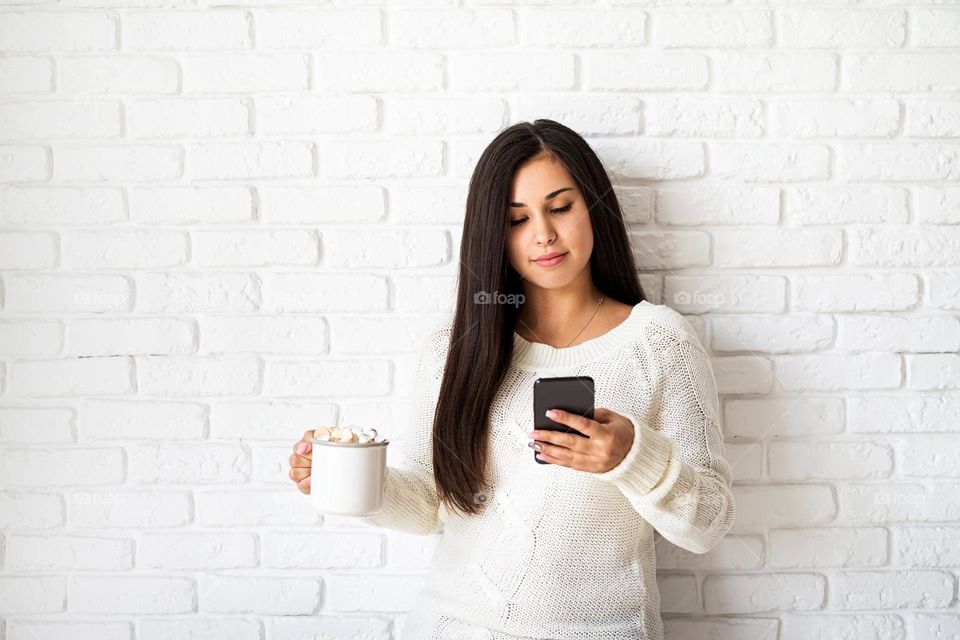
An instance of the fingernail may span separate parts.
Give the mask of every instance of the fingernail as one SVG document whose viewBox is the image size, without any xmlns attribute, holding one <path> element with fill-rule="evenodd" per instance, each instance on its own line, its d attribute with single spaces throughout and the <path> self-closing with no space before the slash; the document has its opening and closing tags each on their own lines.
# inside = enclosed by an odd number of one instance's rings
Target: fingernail
<svg viewBox="0 0 960 640">
<path fill-rule="evenodd" d="M 559 412 L 555 410 L 551 409 L 546 411 L 546 416 L 552 418 L 559 416 Z"/>
<path fill-rule="evenodd" d="M 296 450 L 298 454 L 301 454 L 305 452 L 306 448 L 306 443 L 302 442 L 297 445 Z"/>
<path fill-rule="evenodd" d="M 532 442 L 528 443 L 528 446 L 537 451 L 541 451 L 542 447 L 539 443 L 535 442 Z"/>
</svg>

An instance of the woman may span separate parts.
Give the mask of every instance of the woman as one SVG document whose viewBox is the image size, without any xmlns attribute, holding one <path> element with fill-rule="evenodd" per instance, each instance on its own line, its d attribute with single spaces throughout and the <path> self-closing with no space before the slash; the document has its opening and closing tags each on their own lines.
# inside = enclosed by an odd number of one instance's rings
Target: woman
<svg viewBox="0 0 960 640">
<path fill-rule="evenodd" d="M 455 312 L 429 335 L 419 358 L 410 462 L 403 468 L 387 467 L 384 509 L 362 521 L 414 534 L 444 530 L 420 599 L 404 624 L 404 638 L 588 639 L 661 639 L 663 633 L 655 571 L 654 532 L 694 553 L 707 553 L 727 532 L 735 519 L 729 466 L 724 457 L 716 385 L 707 354 L 690 325 L 677 311 L 644 300 L 620 207 L 601 162 L 582 137 L 556 121 L 540 120 L 512 125 L 497 136 L 480 157 L 469 185 Z M 561 412 L 551 418 L 584 434 L 533 431 L 533 383 L 538 377 L 591 376 L 596 384 L 594 419 Z M 290 476 L 304 493 L 309 492 L 309 431 L 292 454 Z M 528 444 L 549 464 L 536 464 Z"/>
</svg>

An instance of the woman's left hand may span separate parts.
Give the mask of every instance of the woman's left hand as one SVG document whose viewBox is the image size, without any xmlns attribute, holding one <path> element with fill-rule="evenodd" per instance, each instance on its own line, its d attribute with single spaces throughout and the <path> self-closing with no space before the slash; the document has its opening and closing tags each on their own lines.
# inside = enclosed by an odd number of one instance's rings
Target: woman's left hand
<svg viewBox="0 0 960 640">
<path fill-rule="evenodd" d="M 545 430 L 538 430 L 527 433 L 531 440 L 530 444 L 539 443 L 542 448 L 537 457 L 548 462 L 587 472 L 602 473 L 614 468 L 622 461 L 633 444 L 634 430 L 632 422 L 624 416 L 604 408 L 595 408 L 593 419 L 556 409 L 547 412 L 549 419 L 575 429 L 584 435 Z"/>
</svg>

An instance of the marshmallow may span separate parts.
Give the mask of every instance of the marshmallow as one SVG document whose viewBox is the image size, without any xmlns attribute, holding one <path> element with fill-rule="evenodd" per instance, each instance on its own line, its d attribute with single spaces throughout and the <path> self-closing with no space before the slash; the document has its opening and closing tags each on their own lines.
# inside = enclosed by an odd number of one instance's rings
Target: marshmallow
<svg viewBox="0 0 960 640">
<path fill-rule="evenodd" d="M 317 427 L 314 431 L 314 437 L 319 440 L 340 443 L 378 443 L 384 441 L 384 437 L 380 435 L 376 429 L 372 427 L 362 427 L 351 424 L 340 427 L 336 426 L 330 427 Z"/>
</svg>

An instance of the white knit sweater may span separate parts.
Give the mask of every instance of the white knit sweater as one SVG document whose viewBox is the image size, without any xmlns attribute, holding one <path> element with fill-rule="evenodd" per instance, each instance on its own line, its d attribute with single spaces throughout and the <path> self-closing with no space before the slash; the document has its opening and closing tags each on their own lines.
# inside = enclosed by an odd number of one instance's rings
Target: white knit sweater
<svg viewBox="0 0 960 640">
<path fill-rule="evenodd" d="M 687 319 L 671 308 L 643 301 L 634 307 L 628 319 L 603 335 L 566 349 L 527 341 L 514 333 L 514 359 L 491 408 L 488 477 L 491 484 L 482 513 L 472 516 L 456 515 L 439 502 L 432 472 L 432 421 L 451 333 L 451 320 L 446 320 L 430 334 L 419 359 L 412 438 L 403 467 L 387 468 L 384 508 L 358 520 L 399 531 L 424 534 L 442 530 L 430 572 L 416 605 L 404 621 L 404 640 L 524 639 L 661 640 L 663 633 L 655 565 L 654 532 L 692 553 L 706 553 L 729 531 L 735 517 L 730 468 L 724 456 L 717 388 L 708 357 Z M 627 416 L 636 429 L 632 447 L 619 465 L 600 475 L 535 461 L 526 432 L 533 430 L 533 383 L 538 377 L 589 375 L 595 380 L 596 405 Z"/>
</svg>

